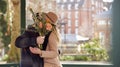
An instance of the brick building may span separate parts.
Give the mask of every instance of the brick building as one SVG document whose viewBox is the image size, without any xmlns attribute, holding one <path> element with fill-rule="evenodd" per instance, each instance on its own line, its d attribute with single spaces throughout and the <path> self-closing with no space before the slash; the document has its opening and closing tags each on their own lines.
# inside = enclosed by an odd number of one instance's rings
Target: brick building
<svg viewBox="0 0 120 67">
<path fill-rule="evenodd" d="M 59 15 L 59 19 L 58 23 L 60 24 L 60 31 L 62 35 L 72 34 L 74 35 L 78 35 L 91 38 L 96 37 L 96 33 L 99 34 L 100 30 L 99 33 L 96 29 L 98 28 L 96 25 L 99 20 L 95 20 L 96 15 L 108 10 L 109 10 L 111 3 L 109 2 L 105 2 L 102 0 L 56 0 L 58 10 L 57 10 Z M 97 35 L 98 37 L 100 36 L 98 35 Z M 105 18 L 104 20 L 106 20 Z M 66 37 L 65 35 L 64 37 Z"/>
<path fill-rule="evenodd" d="M 59 16 L 59 20 L 58 22 L 60 25 L 60 31 L 62 35 L 72 34 L 73 35 L 78 35 L 86 37 L 92 37 L 93 32 L 93 28 L 92 24 L 93 26 L 92 19 L 92 12 L 91 8 L 90 10 L 91 6 L 90 0 L 57 0 L 56 3 L 57 1 L 57 6 L 59 13 L 58 12 Z"/>
</svg>

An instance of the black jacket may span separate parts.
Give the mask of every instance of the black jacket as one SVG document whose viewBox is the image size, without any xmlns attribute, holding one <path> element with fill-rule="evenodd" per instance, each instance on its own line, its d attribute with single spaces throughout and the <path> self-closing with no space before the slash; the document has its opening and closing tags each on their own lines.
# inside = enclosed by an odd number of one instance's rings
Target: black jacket
<svg viewBox="0 0 120 67">
<path fill-rule="evenodd" d="M 20 67 L 44 67 L 43 64 L 44 66 L 43 59 L 43 57 L 42 59 L 39 55 L 31 53 L 29 49 L 30 45 L 32 47 L 38 47 L 36 41 L 36 37 L 40 35 L 36 32 L 32 30 L 36 30 L 33 28 L 31 28 L 25 31 L 24 32 L 24 33 L 16 38 L 15 45 L 16 47 L 21 48 L 21 60 Z"/>
</svg>

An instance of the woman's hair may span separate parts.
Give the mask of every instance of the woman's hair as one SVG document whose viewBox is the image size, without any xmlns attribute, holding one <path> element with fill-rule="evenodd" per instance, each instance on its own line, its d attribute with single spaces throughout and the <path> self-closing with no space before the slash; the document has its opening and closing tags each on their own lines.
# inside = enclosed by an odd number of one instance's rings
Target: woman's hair
<svg viewBox="0 0 120 67">
<path fill-rule="evenodd" d="M 57 40 L 60 44 L 61 41 L 60 36 L 60 34 L 57 29 L 56 26 L 53 26 L 53 32 L 57 38 Z"/>
</svg>

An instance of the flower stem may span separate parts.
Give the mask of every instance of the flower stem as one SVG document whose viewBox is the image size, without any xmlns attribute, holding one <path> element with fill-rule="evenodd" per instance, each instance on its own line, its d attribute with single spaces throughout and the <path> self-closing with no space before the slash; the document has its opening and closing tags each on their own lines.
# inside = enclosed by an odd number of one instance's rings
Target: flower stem
<svg viewBox="0 0 120 67">
<path fill-rule="evenodd" d="M 39 47 L 39 49 L 43 49 L 42 44 L 40 44 Z"/>
</svg>

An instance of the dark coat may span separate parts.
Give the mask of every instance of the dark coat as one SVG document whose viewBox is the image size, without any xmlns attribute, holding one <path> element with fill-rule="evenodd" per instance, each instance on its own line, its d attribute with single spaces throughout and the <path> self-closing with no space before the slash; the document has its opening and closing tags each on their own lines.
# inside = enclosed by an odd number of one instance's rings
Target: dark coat
<svg viewBox="0 0 120 67">
<path fill-rule="evenodd" d="M 20 67 L 45 67 L 42 65 L 44 65 L 43 61 L 44 62 L 43 60 L 44 59 L 39 56 L 39 55 L 31 53 L 29 49 L 29 47 L 38 47 L 36 41 L 37 36 L 38 36 L 40 35 L 36 32 L 32 30 L 36 30 L 33 28 L 31 28 L 25 31 L 24 32 L 24 33 L 16 38 L 15 45 L 16 47 L 21 48 L 21 60 Z"/>
</svg>

